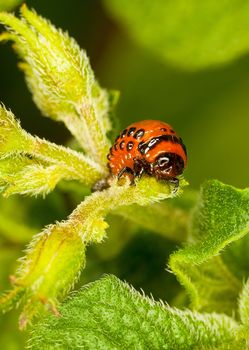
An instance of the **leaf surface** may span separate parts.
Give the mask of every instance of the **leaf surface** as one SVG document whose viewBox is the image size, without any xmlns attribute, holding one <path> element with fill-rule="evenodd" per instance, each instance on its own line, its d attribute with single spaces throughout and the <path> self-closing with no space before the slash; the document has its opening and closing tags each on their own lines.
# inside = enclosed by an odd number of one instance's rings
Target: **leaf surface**
<svg viewBox="0 0 249 350">
<path fill-rule="evenodd" d="M 84 288 L 70 300 L 60 307 L 61 318 L 49 317 L 44 319 L 34 328 L 32 337 L 29 343 L 29 347 L 34 350 L 39 349 L 113 349 L 176 349 L 180 350 L 187 349 L 243 349 L 243 343 L 235 339 L 233 334 L 237 327 L 236 322 L 227 316 L 214 314 L 201 314 L 187 310 L 183 311 L 174 309 L 143 296 L 113 276 L 108 276 Z"/>
<path fill-rule="evenodd" d="M 225 256 L 226 252 L 222 253 L 222 250 L 229 244 L 240 239 L 248 233 L 249 229 L 249 189 L 239 190 L 231 186 L 225 185 L 215 180 L 206 182 L 201 190 L 199 201 L 195 210 L 190 231 L 191 235 L 190 242 L 185 248 L 178 251 L 171 256 L 169 264 L 172 270 L 177 276 L 179 280 L 186 288 L 191 298 L 192 304 L 194 308 L 210 311 L 214 310 L 231 314 L 237 309 L 237 300 L 242 287 L 243 278 L 241 278 L 232 271 L 226 261 Z"/>
</svg>

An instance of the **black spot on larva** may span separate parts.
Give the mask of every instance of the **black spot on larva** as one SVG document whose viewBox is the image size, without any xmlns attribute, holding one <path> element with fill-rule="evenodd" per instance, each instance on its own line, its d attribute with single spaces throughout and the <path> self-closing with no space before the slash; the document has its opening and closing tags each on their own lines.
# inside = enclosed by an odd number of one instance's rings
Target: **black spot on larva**
<svg viewBox="0 0 249 350">
<path fill-rule="evenodd" d="M 168 130 L 171 132 L 169 133 L 175 134 L 175 131 L 172 129 Z"/>
<path fill-rule="evenodd" d="M 125 141 L 121 141 L 119 145 L 120 150 L 123 150 L 125 146 Z"/>
<path fill-rule="evenodd" d="M 156 143 L 159 143 L 163 141 L 165 141 L 175 143 L 179 143 L 179 141 L 177 137 L 172 135 L 162 135 L 158 137 L 158 142 Z"/>
<path fill-rule="evenodd" d="M 187 151 L 186 146 L 182 143 L 184 142 L 180 142 L 181 145 L 183 149 L 186 156 L 187 156 Z"/>
<path fill-rule="evenodd" d="M 175 136 L 172 136 L 173 143 L 178 143 L 179 144 L 180 143 L 179 139 Z"/>
<path fill-rule="evenodd" d="M 129 151 L 133 148 L 134 144 L 132 141 L 130 141 L 128 142 L 126 147 L 127 151 Z"/>
<path fill-rule="evenodd" d="M 183 144 L 182 143 L 182 147 L 186 156 L 187 156 L 187 150 L 185 145 Z"/>
<path fill-rule="evenodd" d="M 128 136 L 129 136 L 133 135 L 136 130 L 136 128 L 135 127 L 132 127 L 128 130 L 127 135 Z"/>
<path fill-rule="evenodd" d="M 169 130 L 166 128 L 161 128 L 160 130 L 164 132 L 167 132 Z"/>
<path fill-rule="evenodd" d="M 151 139 L 147 145 L 148 148 L 150 149 L 154 148 L 154 147 L 158 142 L 159 141 L 158 138 L 155 138 Z"/>
<path fill-rule="evenodd" d="M 133 138 L 138 139 L 139 139 L 144 136 L 145 130 L 144 129 L 140 129 L 138 130 L 137 130 L 133 136 Z"/>
<path fill-rule="evenodd" d="M 118 148 L 118 144 L 117 141 L 114 145 L 114 148 L 117 152 Z"/>
<path fill-rule="evenodd" d="M 110 162 L 111 158 L 111 154 L 108 154 L 107 157 L 107 158 Z"/>
<path fill-rule="evenodd" d="M 159 141 L 158 138 L 154 138 L 152 139 L 148 142 L 147 143 L 141 142 L 139 143 L 138 148 L 141 154 L 145 154 L 150 150 L 154 148 L 158 142 Z"/>
<path fill-rule="evenodd" d="M 141 142 L 138 144 L 138 149 L 142 155 L 143 154 L 144 154 L 147 147 L 147 143 Z"/>
<path fill-rule="evenodd" d="M 181 137 L 179 138 L 179 142 L 183 149 L 186 156 L 187 156 L 187 151 L 185 146 Z"/>
<path fill-rule="evenodd" d="M 121 134 L 122 139 L 124 136 L 125 138 L 126 132 L 127 134 L 127 129 L 124 129 Z"/>
<path fill-rule="evenodd" d="M 154 149 L 158 144 L 164 141 L 181 144 L 180 143 L 180 141 L 176 136 L 170 135 L 162 135 L 151 139 L 150 141 L 146 143 L 142 142 L 139 143 L 138 148 L 141 154 L 145 154 L 150 150 Z"/>
</svg>

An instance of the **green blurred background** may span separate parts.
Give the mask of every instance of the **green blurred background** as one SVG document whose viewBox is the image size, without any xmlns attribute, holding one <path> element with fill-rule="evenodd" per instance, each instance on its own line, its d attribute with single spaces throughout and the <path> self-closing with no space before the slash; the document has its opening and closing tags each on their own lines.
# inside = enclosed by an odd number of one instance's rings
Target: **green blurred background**
<svg viewBox="0 0 249 350">
<path fill-rule="evenodd" d="M 145 119 L 160 119 L 172 124 L 186 144 L 190 160 L 185 175 L 192 188 L 197 189 L 205 179 L 215 178 L 232 185 L 243 188 L 249 185 L 249 164 L 248 160 L 249 126 L 249 43 L 249 10 L 241 5 L 242 1 L 223 0 L 217 6 L 214 1 L 207 1 L 205 8 L 195 8 L 196 1 L 143 1 L 105 0 L 38 1 L 30 0 L 27 4 L 58 27 L 68 31 L 87 52 L 96 75 L 102 86 L 120 91 L 121 95 L 117 110 L 117 115 L 120 129 L 135 121 Z M 154 296 L 172 302 L 180 289 L 173 275 L 165 273 L 165 263 L 176 244 L 159 235 L 146 231 L 123 219 L 120 226 L 120 218 L 110 217 L 109 240 L 99 247 L 90 247 L 88 251 L 88 264 L 79 285 L 99 277 L 103 273 L 112 273 Z M 34 232 L 39 232 L 44 225 L 65 218 L 85 194 L 68 194 L 61 187 L 44 200 L 14 197 L 0 202 L 0 291 L 9 286 L 8 275 L 14 272 L 16 258 L 23 255 L 22 250 Z M 65 144 L 70 141 L 70 136 L 64 126 L 42 117 L 32 100 L 21 73 L 17 68 L 17 59 L 10 44 L 0 46 L 0 99 L 21 121 L 23 127 L 30 132 L 60 144 Z M 17 331 L 17 317 L 15 312 L 0 318 L 0 349 L 23 349 L 25 335 Z M 20 235 L 20 225 L 26 233 Z M 209 28 L 213 28 L 212 33 L 207 35 Z M 240 11 L 235 10 L 240 6 Z"/>
</svg>

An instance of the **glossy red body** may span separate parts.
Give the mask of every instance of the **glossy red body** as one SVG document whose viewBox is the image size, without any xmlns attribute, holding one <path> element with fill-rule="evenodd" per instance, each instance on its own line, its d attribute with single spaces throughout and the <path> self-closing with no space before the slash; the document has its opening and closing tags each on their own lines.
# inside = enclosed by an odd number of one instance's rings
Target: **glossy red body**
<svg viewBox="0 0 249 350">
<path fill-rule="evenodd" d="M 154 175 L 159 179 L 163 178 L 168 179 L 173 178 L 181 173 L 187 164 L 187 156 L 186 149 L 181 139 L 169 124 L 156 120 L 144 120 L 130 125 L 117 137 L 114 144 L 110 149 L 108 156 L 108 164 L 111 174 L 119 177 L 126 173 L 133 174 L 134 177 L 145 172 L 153 176 Z M 165 156 L 169 158 L 170 170 L 159 171 L 158 165 L 161 159 L 165 159 Z M 174 164 L 174 161 L 178 163 L 180 164 Z"/>
</svg>

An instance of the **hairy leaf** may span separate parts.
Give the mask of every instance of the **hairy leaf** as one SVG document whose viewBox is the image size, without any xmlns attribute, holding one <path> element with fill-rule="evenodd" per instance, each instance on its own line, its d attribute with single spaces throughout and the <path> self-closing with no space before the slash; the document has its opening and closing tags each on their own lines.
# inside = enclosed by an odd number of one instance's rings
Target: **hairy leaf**
<svg viewBox="0 0 249 350">
<path fill-rule="evenodd" d="M 35 237 L 28 249 L 25 258 L 23 258 L 13 281 L 14 287 L 11 291 L 0 298 L 0 308 L 5 311 L 11 308 L 17 303 L 24 300 L 24 308 L 20 318 L 20 327 L 24 329 L 31 320 L 43 307 L 57 313 L 56 306 L 59 300 L 73 285 L 85 263 L 85 257 L 84 253 L 86 245 L 92 242 L 101 242 L 106 233 L 105 231 L 108 226 L 105 220 L 106 214 L 121 205 L 130 205 L 136 203 L 140 205 L 146 205 L 167 198 L 174 196 L 173 185 L 169 183 L 159 182 L 154 178 L 148 177 L 143 177 L 135 186 L 131 186 L 127 180 L 122 186 L 115 180 L 110 188 L 101 192 L 96 192 L 86 198 L 71 214 L 67 220 L 48 226 L 45 230 Z M 187 184 L 182 178 L 180 182 L 181 187 Z"/>
<path fill-rule="evenodd" d="M 96 163 L 82 154 L 65 147 L 59 146 L 40 138 L 34 137 L 21 128 L 19 123 L 11 112 L 0 106 L 0 191 L 3 191 L 6 196 L 16 193 L 37 195 L 38 194 L 46 194 L 52 190 L 60 180 L 64 179 L 69 180 L 78 180 L 88 185 L 92 185 L 100 178 L 105 175 L 101 167 Z"/>
<path fill-rule="evenodd" d="M 61 317 L 57 318 L 51 317 L 43 319 L 34 329 L 29 345 L 30 349 L 98 349 L 176 349 L 180 350 L 191 349 L 243 349 L 243 343 L 234 338 L 234 333 L 237 327 L 236 323 L 227 316 L 214 314 L 199 314 L 195 312 L 177 310 L 145 297 L 132 289 L 126 284 L 114 277 L 109 276 L 87 286 L 72 298 L 67 301 L 60 309 Z"/>
<path fill-rule="evenodd" d="M 213 65 L 223 64 L 232 60 L 242 55 L 247 52 L 249 48 L 248 41 L 249 34 L 248 30 L 249 10 L 249 2 L 241 0 L 222 0 L 218 1 L 212 0 L 205 1 L 191 0 L 160 0 L 152 2 L 148 0 L 121 1 L 107 0 L 104 3 L 110 12 L 115 17 L 122 22 L 130 33 L 137 41 L 157 54 L 165 61 L 190 69 L 198 69 Z"/>
<path fill-rule="evenodd" d="M 238 279 L 242 281 L 243 281 L 247 280 L 249 273 L 249 262 L 248 258 L 249 244 L 249 235 L 245 235 L 245 236 L 229 245 L 223 252 L 222 250 L 222 259 L 224 262 L 228 267 L 232 274 Z"/>
<path fill-rule="evenodd" d="M 34 12 L 28 10 L 26 6 L 21 7 L 21 20 L 7 13 L 0 13 L 0 22 L 8 28 L 10 33 L 2 34 L 2 40 L 13 40 L 17 51 L 23 62 L 20 66 L 24 71 L 28 85 L 33 95 L 34 101 L 45 115 L 63 122 L 79 142 L 88 155 L 104 167 L 106 162 L 106 155 L 110 146 L 106 134 L 111 128 L 109 116 L 112 112 L 116 100 L 112 92 L 110 94 L 105 90 L 101 88 L 95 78 L 86 53 L 80 49 L 76 42 L 65 33 L 57 29 L 48 21 L 39 16 Z"/>
<path fill-rule="evenodd" d="M 189 225 L 189 221 L 191 216 L 192 210 L 196 204 L 198 192 L 197 191 L 185 189 L 181 194 L 169 200 L 162 201 L 159 203 L 155 203 L 148 206 L 140 206 L 135 204 L 128 206 L 121 206 L 116 209 L 114 208 L 111 213 L 117 216 L 125 218 L 146 229 L 159 234 L 175 242 L 182 242 L 187 240 Z M 69 191 L 73 194 L 73 198 L 77 198 L 77 202 L 85 195 L 86 195 L 84 187 L 80 184 L 76 182 L 65 182 L 60 184 L 60 189 Z M 117 224 L 121 222 L 116 217 Z"/>
<path fill-rule="evenodd" d="M 15 277 L 12 278 L 13 288 L 10 292 L 1 296 L 0 301 L 0 306 L 3 311 L 7 311 L 12 308 L 15 303 L 19 303 L 22 298 L 25 298 L 25 304 L 20 319 L 20 328 L 25 328 L 27 324 L 43 307 L 48 310 L 56 314 L 58 313 L 56 308 L 57 300 L 71 287 L 78 276 L 80 269 L 85 264 L 85 244 L 77 233 L 71 232 L 63 231 L 63 226 L 58 227 L 55 225 L 46 230 L 35 238 L 29 247 L 27 252 L 27 256 L 23 259 Z"/>
<path fill-rule="evenodd" d="M 237 309 L 237 302 L 238 296 L 242 287 L 242 280 L 233 274 L 223 258 L 222 250 L 230 243 L 243 237 L 249 230 L 249 189 L 239 190 L 227 185 L 222 184 L 217 181 L 209 181 L 202 187 L 199 201 L 193 217 L 190 242 L 185 248 L 178 251 L 171 256 L 169 265 L 180 281 L 186 288 L 191 298 L 193 307 L 210 311 L 214 310 L 231 314 Z"/>
</svg>

